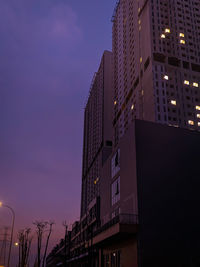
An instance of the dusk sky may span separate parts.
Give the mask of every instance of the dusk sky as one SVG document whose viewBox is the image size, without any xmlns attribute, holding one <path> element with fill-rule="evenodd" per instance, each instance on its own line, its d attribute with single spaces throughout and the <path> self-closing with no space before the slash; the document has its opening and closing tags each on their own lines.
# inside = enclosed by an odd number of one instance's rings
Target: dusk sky
<svg viewBox="0 0 200 267">
<path fill-rule="evenodd" d="M 111 18 L 116 0 L 0 0 L 0 120 L 1 124 L 0 133 L 0 200 L 13 207 L 16 213 L 16 230 L 32 225 L 33 220 L 55 220 L 56 224 L 54 232 L 54 238 L 60 239 L 64 233 L 61 221 L 66 220 L 69 224 L 79 218 L 80 206 L 83 127 L 83 112 L 93 74 L 98 68 L 103 51 L 111 48 L 112 27 Z M 8 211 L 0 209 L 0 228 L 9 224 L 10 220 Z"/>
</svg>

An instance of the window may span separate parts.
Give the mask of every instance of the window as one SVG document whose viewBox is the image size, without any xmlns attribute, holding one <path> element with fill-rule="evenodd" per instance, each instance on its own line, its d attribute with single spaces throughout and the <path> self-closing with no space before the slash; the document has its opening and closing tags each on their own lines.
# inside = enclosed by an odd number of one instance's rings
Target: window
<svg viewBox="0 0 200 267">
<path fill-rule="evenodd" d="M 185 85 L 189 85 L 191 83 L 187 80 L 185 80 L 184 83 Z"/>
<path fill-rule="evenodd" d="M 170 33 L 170 29 L 168 28 L 166 28 L 165 31 L 165 33 Z"/>
<path fill-rule="evenodd" d="M 114 155 L 112 159 L 112 167 L 111 165 L 112 173 L 112 178 L 117 174 L 120 169 L 120 149 L 118 149 Z"/>
<path fill-rule="evenodd" d="M 112 205 L 116 204 L 120 199 L 120 177 L 118 177 L 112 184 Z"/>
<path fill-rule="evenodd" d="M 176 100 L 171 100 L 171 104 L 174 105 L 176 105 Z"/>
<path fill-rule="evenodd" d="M 194 88 L 195 87 L 199 87 L 198 83 L 194 82 L 193 83 Z"/>
<path fill-rule="evenodd" d="M 200 110 L 200 106 L 196 106 L 196 110 Z"/>
<path fill-rule="evenodd" d="M 120 267 L 121 266 L 120 257 L 120 251 L 115 251 L 111 253 L 111 267 Z"/>
<path fill-rule="evenodd" d="M 188 122 L 189 125 L 194 125 L 194 121 L 190 120 Z"/>
</svg>

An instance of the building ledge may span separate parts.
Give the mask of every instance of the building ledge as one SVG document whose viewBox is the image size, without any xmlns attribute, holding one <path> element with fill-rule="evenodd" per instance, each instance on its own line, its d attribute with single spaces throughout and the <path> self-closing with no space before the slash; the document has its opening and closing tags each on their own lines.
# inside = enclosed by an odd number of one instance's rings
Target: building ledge
<svg viewBox="0 0 200 267">
<path fill-rule="evenodd" d="M 95 234 L 92 241 L 93 245 L 97 244 L 113 237 L 117 235 L 129 234 L 133 234 L 137 233 L 138 227 L 138 217 L 137 215 L 129 214 L 120 214 L 106 224 L 98 231 Z"/>
</svg>

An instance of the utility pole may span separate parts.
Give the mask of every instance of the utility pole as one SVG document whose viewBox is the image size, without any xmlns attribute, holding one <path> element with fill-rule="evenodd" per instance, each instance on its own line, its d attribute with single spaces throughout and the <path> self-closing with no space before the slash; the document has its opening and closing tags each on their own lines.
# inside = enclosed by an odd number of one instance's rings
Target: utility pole
<svg viewBox="0 0 200 267">
<path fill-rule="evenodd" d="M 0 257 L 0 262 L 4 267 L 6 263 L 6 255 L 7 245 L 8 239 L 7 241 L 8 233 L 8 227 L 4 227 L 4 232 L 3 237 L 4 235 L 1 248 Z"/>
</svg>

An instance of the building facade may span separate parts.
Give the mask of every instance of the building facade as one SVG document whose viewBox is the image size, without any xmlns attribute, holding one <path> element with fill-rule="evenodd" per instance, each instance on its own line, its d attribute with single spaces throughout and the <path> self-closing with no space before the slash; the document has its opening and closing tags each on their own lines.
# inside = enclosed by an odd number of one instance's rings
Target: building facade
<svg viewBox="0 0 200 267">
<path fill-rule="evenodd" d="M 186 128 L 200 130 L 200 92 L 199 88 L 200 84 L 200 12 L 198 0 L 186 1 L 180 1 L 168 0 L 164 1 L 150 0 L 135 1 L 133 0 L 121 0 L 117 4 L 113 17 L 113 45 L 114 67 L 114 126 L 115 130 L 114 139 L 116 144 L 127 130 L 130 124 L 135 118 Z"/>
<path fill-rule="evenodd" d="M 112 112 L 113 84 L 113 60 L 112 53 L 106 50 L 104 53 L 98 70 L 95 74 L 91 86 L 88 99 L 85 107 L 84 116 L 84 127 L 83 148 L 82 183 L 81 215 L 81 217 L 87 214 L 89 205 L 91 206 L 93 201 L 100 195 L 99 187 L 100 183 L 100 172 L 103 161 L 105 161 L 111 150 L 112 146 Z"/>
<path fill-rule="evenodd" d="M 200 73 L 200 0 L 181 1 L 177 0 L 119 0 L 116 5 L 112 19 L 113 23 L 113 53 L 105 51 L 98 71 L 94 76 L 85 109 L 84 118 L 82 188 L 80 221 L 73 224 L 70 240 L 70 247 L 65 265 L 72 267 L 122 267 L 199 266 L 200 260 L 198 252 L 200 250 L 198 228 L 200 217 L 196 211 L 200 202 L 198 191 L 200 186 L 198 156 L 200 148 Z"/>
</svg>

